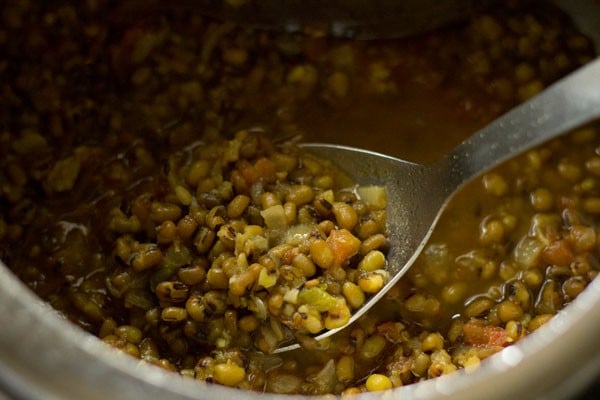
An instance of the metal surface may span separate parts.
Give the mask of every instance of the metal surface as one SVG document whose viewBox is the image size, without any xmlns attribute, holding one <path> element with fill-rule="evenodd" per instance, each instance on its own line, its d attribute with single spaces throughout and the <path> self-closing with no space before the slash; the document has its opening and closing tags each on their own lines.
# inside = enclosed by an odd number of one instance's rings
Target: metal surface
<svg viewBox="0 0 600 400">
<path fill-rule="evenodd" d="M 427 242 L 444 208 L 454 193 L 469 181 L 506 160 L 548 140 L 600 117 L 600 57 L 559 81 L 538 95 L 502 116 L 467 139 L 438 162 L 427 166 L 412 163 L 370 151 L 335 145 L 307 144 L 304 148 L 337 164 L 358 184 L 372 184 L 385 186 L 388 192 L 388 204 L 387 213 L 390 248 L 387 269 L 392 277 L 385 286 L 351 316 L 348 326 L 371 308 L 408 270 Z M 324 332 L 315 338 L 320 340 L 345 328 L 342 327 Z M 279 352 L 299 348 L 298 343 L 280 348 Z"/>
<path fill-rule="evenodd" d="M 359 0 L 255 0 L 230 1 L 218 0 L 171 0 L 167 2 L 159 2 L 159 5 L 171 7 L 184 7 L 216 18 L 234 21 L 248 26 L 282 31 L 319 33 L 340 37 L 350 37 L 364 39 L 376 39 L 407 36 L 424 32 L 455 22 L 467 19 L 474 11 L 488 5 L 493 0 L 373 0 L 369 1 Z"/>
</svg>

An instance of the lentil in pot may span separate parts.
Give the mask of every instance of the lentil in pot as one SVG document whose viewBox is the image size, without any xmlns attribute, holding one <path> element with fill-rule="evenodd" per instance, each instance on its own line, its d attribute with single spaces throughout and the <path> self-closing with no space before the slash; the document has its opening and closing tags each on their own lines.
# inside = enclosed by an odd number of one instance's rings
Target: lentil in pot
<svg viewBox="0 0 600 400">
<path fill-rule="evenodd" d="M 0 56 L 0 257 L 32 290 L 75 323 L 123 352 L 188 377 L 256 391 L 311 394 L 373 391 L 409 384 L 465 368 L 475 368 L 482 360 L 536 330 L 571 302 L 597 274 L 600 201 L 600 138 L 595 125 L 576 131 L 504 164 L 461 192 L 450 205 L 417 263 L 376 308 L 352 326 L 318 344 L 304 337 L 305 348 L 285 354 L 269 354 L 278 341 L 286 339 L 286 325 L 314 332 L 339 322 L 385 279 L 385 202 L 380 189 L 342 190 L 352 185 L 326 163 L 300 154 L 291 139 L 302 133 L 307 140 L 342 142 L 421 161 L 433 160 L 475 129 L 593 57 L 590 41 L 574 30 L 565 16 L 545 2 L 512 2 L 445 31 L 397 41 L 363 42 L 253 31 L 175 10 L 145 10 L 132 17 L 127 4 L 93 0 L 74 5 L 64 2 L 8 2 L 1 6 Z"/>
</svg>

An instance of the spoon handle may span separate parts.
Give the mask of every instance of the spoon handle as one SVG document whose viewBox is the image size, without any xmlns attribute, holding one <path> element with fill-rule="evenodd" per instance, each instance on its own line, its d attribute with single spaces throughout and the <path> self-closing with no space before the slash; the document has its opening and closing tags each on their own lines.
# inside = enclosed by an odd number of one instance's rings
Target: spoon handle
<svg viewBox="0 0 600 400">
<path fill-rule="evenodd" d="M 443 158 L 437 165 L 440 171 L 444 171 L 446 186 L 449 194 L 474 177 L 496 166 L 502 162 L 561 134 L 594 120 L 600 116 L 600 58 L 597 58 L 548 88 L 541 93 L 502 116 L 464 141 Z"/>
</svg>

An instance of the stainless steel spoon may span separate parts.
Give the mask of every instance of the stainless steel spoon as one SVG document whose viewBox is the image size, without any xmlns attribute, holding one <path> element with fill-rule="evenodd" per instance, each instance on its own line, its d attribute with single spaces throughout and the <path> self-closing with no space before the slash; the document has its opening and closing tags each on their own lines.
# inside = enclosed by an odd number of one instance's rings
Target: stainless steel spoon
<svg viewBox="0 0 600 400">
<path fill-rule="evenodd" d="M 551 86 L 540 94 L 510 111 L 470 137 L 437 162 L 430 165 L 421 165 L 365 150 L 330 144 L 304 144 L 304 148 L 314 154 L 334 162 L 345 171 L 358 185 L 373 184 L 386 186 L 388 198 L 387 214 L 390 249 L 387 256 L 388 262 L 387 268 L 392 279 L 351 316 L 348 325 L 355 321 L 380 300 L 391 287 L 405 274 L 424 247 L 444 209 L 453 195 L 469 181 L 506 160 L 548 140 L 600 117 L 600 57 Z M 315 337 L 318 341 L 345 328 L 341 327 L 323 333 Z M 275 350 L 281 352 L 298 348 L 300 344 L 294 344 Z"/>
</svg>

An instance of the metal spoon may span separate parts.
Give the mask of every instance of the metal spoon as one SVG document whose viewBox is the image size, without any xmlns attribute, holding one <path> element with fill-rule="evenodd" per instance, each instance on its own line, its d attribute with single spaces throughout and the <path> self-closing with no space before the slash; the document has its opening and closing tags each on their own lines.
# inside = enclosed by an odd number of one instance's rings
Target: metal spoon
<svg viewBox="0 0 600 400">
<path fill-rule="evenodd" d="M 600 117 L 600 57 L 551 86 L 536 97 L 522 104 L 477 132 L 435 163 L 430 165 L 421 165 L 365 150 L 330 144 L 304 144 L 304 148 L 314 154 L 334 162 L 345 171 L 359 185 L 370 184 L 383 185 L 387 188 L 388 200 L 387 214 L 390 249 L 387 256 L 388 262 L 387 268 L 391 277 L 388 283 L 351 316 L 348 325 L 355 321 L 374 305 L 405 274 L 424 247 L 444 209 L 453 195 L 469 181 L 506 160 L 548 140 Z M 314 338 L 319 340 L 329 336 L 344 328 L 340 327 L 323 333 Z M 281 352 L 298 348 L 300 344 L 294 344 L 275 350 Z"/>
</svg>

